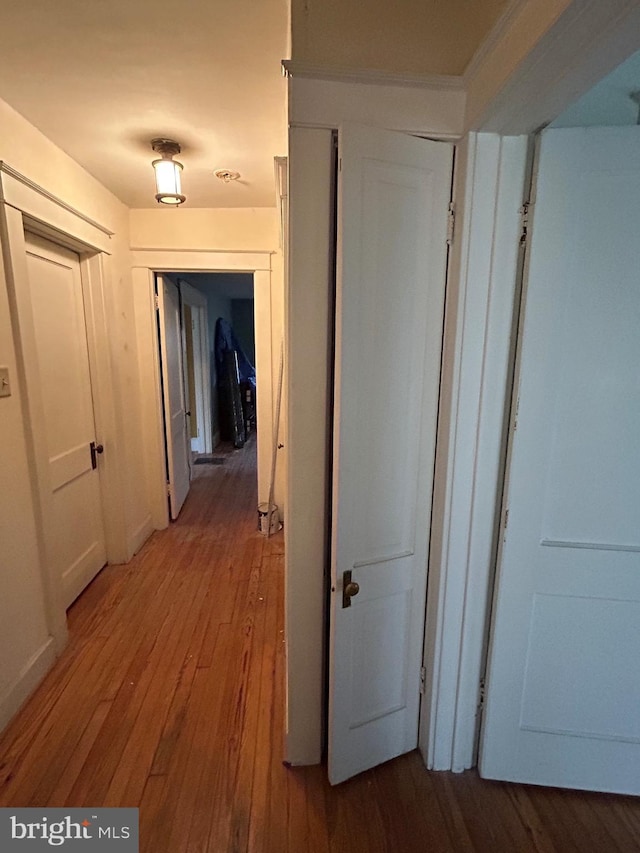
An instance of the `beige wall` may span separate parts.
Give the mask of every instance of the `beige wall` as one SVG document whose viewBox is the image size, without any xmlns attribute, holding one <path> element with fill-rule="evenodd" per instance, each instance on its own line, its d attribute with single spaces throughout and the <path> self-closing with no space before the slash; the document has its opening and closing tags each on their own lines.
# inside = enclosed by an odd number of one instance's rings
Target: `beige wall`
<svg viewBox="0 0 640 853">
<path fill-rule="evenodd" d="M 273 406 L 278 382 L 279 356 L 284 329 L 284 268 L 282 252 L 280 248 L 280 216 L 277 208 L 242 208 L 190 209 L 186 207 L 175 210 L 153 209 L 135 209 L 130 211 L 130 236 L 132 249 L 163 249 L 232 252 L 271 252 L 271 330 Z M 286 450 L 278 451 L 274 495 L 276 503 L 284 516 L 286 488 Z M 280 428 L 280 443 L 285 444 L 286 428 L 286 402 L 283 391 Z"/>
<path fill-rule="evenodd" d="M 24 393 L 18 382 L 21 360 L 16 343 L 16 320 L 5 278 L 0 275 L 0 364 L 9 366 L 13 392 L 10 398 L 0 400 L 0 427 L 4 449 L 0 457 L 0 516 L 1 520 L 0 585 L 0 722 L 1 726 L 46 667 L 40 654 L 52 631 L 45 603 L 45 559 L 39 532 L 41 528 L 30 478 L 28 430 Z M 100 184 L 4 102 L 0 101 L 0 160 L 82 213 L 115 232 L 111 242 L 110 280 L 107 284 L 107 319 L 110 335 L 110 356 L 114 371 L 116 417 L 120 426 L 119 445 L 125 488 L 127 539 L 133 543 L 136 532 L 144 526 L 147 509 L 140 485 L 143 480 L 139 468 L 141 437 L 137 428 L 137 372 L 135 339 L 133 334 L 128 239 L 128 216 L 126 208 Z"/>
<path fill-rule="evenodd" d="M 397 73 L 458 75 L 463 73 L 468 63 L 496 20 L 507 5 L 507 0 L 476 0 L 472 4 L 466 0 L 405 0 L 391 4 L 380 0 L 364 3 L 359 0 L 292 0 L 292 60 L 320 66 L 350 69 L 367 69 Z"/>
<path fill-rule="evenodd" d="M 185 207 L 174 209 L 134 209 L 130 210 L 130 244 L 133 249 L 163 249 L 241 251 L 279 251 L 279 220 L 276 208 L 240 208 L 192 209 Z"/>
</svg>

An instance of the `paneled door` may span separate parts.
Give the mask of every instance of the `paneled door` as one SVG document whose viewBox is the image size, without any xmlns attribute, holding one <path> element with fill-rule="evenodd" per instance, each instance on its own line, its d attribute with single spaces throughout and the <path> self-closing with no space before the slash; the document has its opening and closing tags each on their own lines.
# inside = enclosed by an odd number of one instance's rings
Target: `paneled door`
<svg viewBox="0 0 640 853">
<path fill-rule="evenodd" d="M 334 784 L 417 746 L 430 517 L 442 342 L 442 324 L 447 258 L 447 215 L 451 184 L 453 145 L 347 124 L 339 132 L 339 176 L 335 382 L 329 738 L 329 779 Z"/>
<path fill-rule="evenodd" d="M 26 234 L 28 277 L 36 343 L 39 379 L 46 425 L 53 518 L 50 556 L 61 580 L 65 605 L 69 606 L 106 562 L 106 552 L 99 478 L 99 462 L 102 451 L 95 429 L 85 315 L 79 259 L 73 252 L 34 235 Z"/>
<path fill-rule="evenodd" d="M 498 568 L 480 768 L 484 777 L 546 785 L 640 794 L 640 261 L 638 231 L 640 220 L 640 127 L 547 130 L 542 136 L 519 356 L 518 396 L 512 428 L 501 559 Z"/>
</svg>

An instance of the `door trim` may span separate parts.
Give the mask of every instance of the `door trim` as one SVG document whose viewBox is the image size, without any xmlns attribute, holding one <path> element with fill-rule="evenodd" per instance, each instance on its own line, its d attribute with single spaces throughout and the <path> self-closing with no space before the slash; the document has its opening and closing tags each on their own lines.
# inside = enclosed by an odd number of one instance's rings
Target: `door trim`
<svg viewBox="0 0 640 853">
<path fill-rule="evenodd" d="M 252 273 L 254 277 L 254 301 L 256 322 L 256 366 L 258 381 L 265 392 L 257 395 L 258 489 L 258 502 L 267 502 L 273 438 L 273 400 L 274 370 L 272 354 L 271 279 L 271 252 L 234 252 L 144 249 L 138 248 L 132 251 L 132 282 L 137 340 L 143 432 L 146 437 L 144 456 L 148 498 L 154 529 L 164 529 L 170 524 L 166 492 L 166 472 L 162 412 L 162 401 L 154 284 L 155 273 L 234 272 Z"/>
<path fill-rule="evenodd" d="M 454 196 L 461 201 L 452 253 L 446 310 L 441 405 L 435 478 L 424 659 L 426 682 L 419 746 L 429 769 L 461 771 L 475 765 L 480 680 L 485 660 L 485 637 L 495 551 L 496 522 L 499 516 L 505 436 L 502 423 L 511 398 L 510 377 L 513 354 L 510 347 L 517 296 L 516 291 L 520 220 L 519 209 L 524 199 L 528 138 L 471 133 L 460 146 Z"/>
<path fill-rule="evenodd" d="M 8 291 L 18 359 L 18 382 L 23 396 L 27 449 L 36 520 L 41 575 L 43 579 L 47 620 L 56 652 L 62 651 L 67 639 L 66 612 L 63 601 L 60 581 L 47 557 L 52 536 L 52 509 L 49 485 L 48 459 L 34 329 L 30 301 L 26 259 L 25 231 L 32 232 L 79 254 L 83 290 L 96 430 L 108 451 L 101 462 L 100 482 L 108 562 L 125 562 L 129 556 L 122 496 L 121 464 L 122 440 L 116 415 L 108 332 L 109 298 L 107 283 L 109 276 L 109 243 L 111 231 L 70 206 L 4 163 L 0 163 L 0 223 Z"/>
</svg>

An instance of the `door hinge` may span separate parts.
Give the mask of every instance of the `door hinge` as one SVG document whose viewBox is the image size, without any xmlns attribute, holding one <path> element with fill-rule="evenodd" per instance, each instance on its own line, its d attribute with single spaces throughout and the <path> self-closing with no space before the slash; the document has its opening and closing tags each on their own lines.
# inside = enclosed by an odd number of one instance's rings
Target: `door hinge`
<svg viewBox="0 0 640 853">
<path fill-rule="evenodd" d="M 517 428 L 518 423 L 519 407 L 520 399 L 519 394 L 516 401 L 516 402 L 514 418 L 513 425 L 514 432 Z"/>
<path fill-rule="evenodd" d="M 480 679 L 479 685 L 478 704 L 478 712 L 482 713 L 485 705 L 486 691 L 485 679 L 484 677 Z"/>
<path fill-rule="evenodd" d="M 448 208 L 447 229 L 447 233 L 446 242 L 449 246 L 453 243 L 455 228 L 455 203 L 450 201 Z"/>
<path fill-rule="evenodd" d="M 504 516 L 503 529 L 506 530 L 508 525 L 509 511 L 508 507 L 505 511 Z"/>
<path fill-rule="evenodd" d="M 155 294 L 154 297 L 154 306 L 156 311 L 159 311 L 159 298 L 158 294 Z"/>
<path fill-rule="evenodd" d="M 423 665 L 420 670 L 420 694 L 425 694 L 426 686 L 426 669 Z"/>
<path fill-rule="evenodd" d="M 167 496 L 170 497 L 171 497 L 172 493 L 172 488 L 170 483 L 168 481 L 167 483 Z"/>
<path fill-rule="evenodd" d="M 520 223 L 521 229 L 519 242 L 521 247 L 523 247 L 527 244 L 529 221 L 529 216 L 531 203 L 527 200 L 520 209 Z"/>
</svg>

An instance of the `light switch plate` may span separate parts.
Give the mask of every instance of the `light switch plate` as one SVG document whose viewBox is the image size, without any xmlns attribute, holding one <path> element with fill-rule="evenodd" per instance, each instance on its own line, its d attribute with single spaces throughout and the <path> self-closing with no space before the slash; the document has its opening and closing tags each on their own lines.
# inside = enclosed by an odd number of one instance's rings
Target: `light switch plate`
<svg viewBox="0 0 640 853">
<path fill-rule="evenodd" d="M 11 396 L 11 391 L 9 379 L 9 371 L 8 367 L 0 366 L 0 397 L 7 397 Z"/>
</svg>

